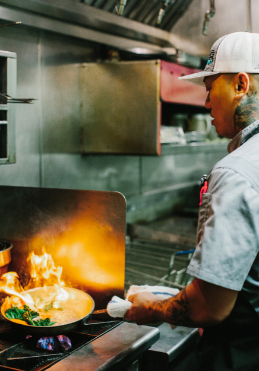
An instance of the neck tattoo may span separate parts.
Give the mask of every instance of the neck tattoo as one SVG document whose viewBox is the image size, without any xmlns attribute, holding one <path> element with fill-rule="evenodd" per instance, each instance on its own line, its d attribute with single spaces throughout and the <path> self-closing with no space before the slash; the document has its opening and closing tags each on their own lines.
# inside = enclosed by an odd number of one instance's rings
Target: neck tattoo
<svg viewBox="0 0 259 371">
<path fill-rule="evenodd" d="M 236 108 L 234 116 L 234 125 L 237 133 L 241 131 L 243 129 L 251 124 L 259 118 L 259 100 L 257 95 L 257 91 L 250 93 L 243 97 L 240 103 Z"/>
</svg>

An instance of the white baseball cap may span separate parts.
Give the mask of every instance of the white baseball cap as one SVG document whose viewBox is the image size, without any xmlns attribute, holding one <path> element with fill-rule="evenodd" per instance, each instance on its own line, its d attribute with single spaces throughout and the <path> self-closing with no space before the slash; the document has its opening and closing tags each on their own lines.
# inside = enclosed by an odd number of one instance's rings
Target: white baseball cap
<svg viewBox="0 0 259 371">
<path fill-rule="evenodd" d="M 259 34 L 246 32 L 237 32 L 228 34 L 218 39 L 213 45 L 210 51 L 209 57 L 206 65 L 204 71 L 180 77 L 179 80 L 186 80 L 200 86 L 204 86 L 204 79 L 205 77 L 221 73 L 237 73 L 241 72 L 252 73 L 259 73 Z"/>
</svg>

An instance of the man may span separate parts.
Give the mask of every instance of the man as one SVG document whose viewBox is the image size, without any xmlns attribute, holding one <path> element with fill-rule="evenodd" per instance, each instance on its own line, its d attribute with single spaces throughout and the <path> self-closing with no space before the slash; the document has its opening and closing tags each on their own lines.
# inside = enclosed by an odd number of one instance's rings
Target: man
<svg viewBox="0 0 259 371">
<path fill-rule="evenodd" d="M 187 286 L 173 298 L 161 301 L 149 293 L 134 295 L 128 298 L 133 303 L 131 308 L 126 314 L 125 319 L 140 324 L 164 321 L 174 325 L 181 325 L 191 327 L 199 327 L 204 329 L 199 346 L 201 356 L 198 370 L 214 371 L 237 370 L 259 370 L 259 302 L 259 130 L 259 34 L 244 32 L 238 32 L 224 36 L 215 42 L 212 47 L 208 61 L 204 71 L 181 78 L 199 85 L 205 85 L 208 95 L 204 106 L 209 110 L 218 134 L 231 139 L 228 147 L 229 155 L 214 166 L 209 175 L 207 193 L 203 194 L 202 203 L 200 207 L 197 234 L 197 244 L 195 252 L 188 268 L 188 273 L 195 277 L 192 283 Z"/>
</svg>

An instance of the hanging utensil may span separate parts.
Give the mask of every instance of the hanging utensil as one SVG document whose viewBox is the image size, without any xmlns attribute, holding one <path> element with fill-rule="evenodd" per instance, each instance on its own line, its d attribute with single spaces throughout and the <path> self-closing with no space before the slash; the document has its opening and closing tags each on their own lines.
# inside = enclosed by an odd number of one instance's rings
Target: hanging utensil
<svg viewBox="0 0 259 371">
<path fill-rule="evenodd" d="M 14 98 L 7 94 L 1 93 L 0 92 L 0 97 L 4 98 L 6 101 L 6 103 L 34 103 L 31 101 L 36 100 L 38 99 L 34 98 Z"/>
</svg>

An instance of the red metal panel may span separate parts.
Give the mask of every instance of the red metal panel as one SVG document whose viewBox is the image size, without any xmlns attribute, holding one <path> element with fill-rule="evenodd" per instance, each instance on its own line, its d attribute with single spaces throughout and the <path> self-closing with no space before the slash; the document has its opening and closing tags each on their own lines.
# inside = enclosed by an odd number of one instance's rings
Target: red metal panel
<svg viewBox="0 0 259 371">
<path fill-rule="evenodd" d="M 182 80 L 178 80 L 178 77 L 185 75 L 201 71 L 200 70 L 179 65 L 174 63 L 168 62 L 161 60 L 161 97 L 162 101 L 167 102 L 185 104 L 200 106 L 204 106 L 207 94 L 204 87 L 197 86 L 188 82 Z"/>
</svg>

